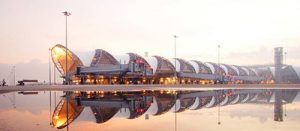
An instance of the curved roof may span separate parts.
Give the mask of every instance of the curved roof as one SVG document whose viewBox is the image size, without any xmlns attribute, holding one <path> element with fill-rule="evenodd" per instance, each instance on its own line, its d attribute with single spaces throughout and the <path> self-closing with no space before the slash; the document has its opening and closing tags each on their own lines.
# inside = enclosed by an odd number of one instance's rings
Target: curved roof
<svg viewBox="0 0 300 131">
<path fill-rule="evenodd" d="M 248 101 L 250 97 L 250 94 L 246 94 L 248 95 L 240 102 L 244 103 Z"/>
<path fill-rule="evenodd" d="M 84 108 L 83 106 L 77 106 L 75 101 L 74 99 L 70 99 L 67 103 L 66 98 L 65 96 L 64 98 L 60 100 L 60 101 L 56 107 L 52 115 L 52 120 L 53 126 L 59 129 L 61 129 L 65 127 L 71 123 L 80 115 Z M 67 118 L 67 104 L 68 106 L 68 121 Z"/>
<path fill-rule="evenodd" d="M 258 74 L 256 70 L 252 68 L 246 67 L 250 72 L 250 76 L 258 76 Z"/>
<path fill-rule="evenodd" d="M 179 109 L 174 110 L 177 112 L 182 112 L 189 108 L 191 106 L 192 106 L 196 99 L 197 98 L 187 98 L 185 99 L 181 99 L 179 100 L 180 104 Z"/>
<path fill-rule="evenodd" d="M 223 105 L 228 105 L 229 104 L 237 98 L 239 96 L 236 94 L 232 95 L 229 95 L 228 97 L 228 101 Z"/>
<path fill-rule="evenodd" d="M 125 53 L 127 54 L 119 55 L 113 55 L 113 56 L 116 60 L 117 61 L 122 64 L 137 63 L 135 62 L 139 63 L 143 63 L 146 65 L 144 66 L 150 67 L 150 64 L 141 56 L 137 54 L 133 53 Z"/>
<path fill-rule="evenodd" d="M 201 62 L 196 60 L 192 60 L 191 62 L 190 60 L 190 63 L 194 68 L 196 72 L 196 73 L 203 74 L 212 74 L 212 72 L 209 67 L 205 65 L 205 64 Z"/>
<path fill-rule="evenodd" d="M 196 107 L 191 110 L 194 110 L 201 109 L 201 108 L 206 106 L 206 105 L 210 103 L 211 100 L 212 102 L 213 96 L 204 96 L 202 97 L 198 97 L 199 99 L 198 98 L 199 102 L 197 103 L 199 103 Z"/>
<path fill-rule="evenodd" d="M 251 71 L 255 73 L 255 76 L 258 76 L 258 74 L 257 70 L 253 68 L 249 68 Z"/>
<path fill-rule="evenodd" d="M 234 67 L 238 70 L 239 73 L 237 74 L 240 76 L 248 76 L 248 73 L 246 72 L 247 71 L 242 68 L 242 67 L 235 65 L 231 65 Z"/>
<path fill-rule="evenodd" d="M 216 106 L 221 103 L 226 99 L 226 96 L 221 95 L 219 96 L 214 96 L 215 98 L 215 100 L 213 104 L 209 106 L 205 106 L 208 108 L 211 108 Z"/>
<path fill-rule="evenodd" d="M 156 60 L 157 61 L 153 60 L 156 62 L 149 62 L 151 63 L 151 67 L 155 69 L 152 70 L 155 70 L 154 75 L 174 75 L 175 71 L 175 68 L 170 61 L 160 56 L 153 56 Z M 152 65 L 153 64 L 155 65 Z"/>
<path fill-rule="evenodd" d="M 104 107 L 96 106 L 92 106 L 90 107 L 96 119 L 96 123 L 103 123 L 111 119 L 120 109 L 121 108 L 111 107 Z"/>
<path fill-rule="evenodd" d="M 157 69 L 158 63 L 158 61 L 156 57 L 147 57 L 146 60 L 149 64 L 153 70 L 153 74 L 155 74 Z"/>
<path fill-rule="evenodd" d="M 77 66 L 83 66 L 83 64 L 81 60 L 71 51 L 69 49 L 66 51 L 66 48 L 63 46 L 59 44 L 57 44 L 51 49 L 51 53 L 52 59 L 57 69 L 58 69 L 61 74 L 65 75 L 65 74 L 67 70 L 68 74 L 74 74 L 76 70 Z M 67 68 L 66 65 L 66 53 L 67 51 Z"/>
<path fill-rule="evenodd" d="M 129 60 L 130 62 L 139 63 L 143 63 L 146 67 L 150 67 L 150 64 L 141 56 L 137 54 L 133 53 L 127 53 L 129 56 Z"/>
<path fill-rule="evenodd" d="M 165 113 L 171 109 L 174 105 L 176 101 L 174 98 L 174 95 L 163 94 L 159 94 L 161 95 L 156 96 L 156 98 L 158 109 L 157 113 L 153 114 L 156 115 L 160 115 Z"/>
<path fill-rule="evenodd" d="M 223 106 L 227 104 L 229 100 L 229 97 L 226 95 L 224 100 L 222 102 L 221 100 L 220 106 Z"/>
<path fill-rule="evenodd" d="M 206 104 L 205 107 L 208 108 L 212 107 L 216 101 L 216 97 L 214 96 L 212 96 L 212 99 L 210 99 L 209 103 Z"/>
<path fill-rule="evenodd" d="M 247 96 L 250 94 L 239 94 L 239 98 L 238 103 L 242 103 L 240 102 L 245 101 L 246 98 L 250 96 Z"/>
<path fill-rule="evenodd" d="M 240 95 L 237 95 L 230 103 L 230 104 L 234 104 L 238 103 L 239 99 L 240 99 Z"/>
<path fill-rule="evenodd" d="M 235 69 L 231 68 L 233 67 L 226 64 L 221 64 L 220 67 L 226 72 L 226 76 L 227 75 L 237 76 L 238 74 L 238 73 Z"/>
<path fill-rule="evenodd" d="M 300 77 L 300 67 L 293 67 L 293 68 L 297 74 L 299 79 Z"/>
<path fill-rule="evenodd" d="M 206 65 L 212 70 L 213 74 L 226 74 L 224 70 L 225 69 L 223 69 L 215 63 L 211 62 L 205 62 L 205 66 Z"/>
<path fill-rule="evenodd" d="M 267 79 L 268 80 L 270 80 L 274 78 L 274 76 L 271 68 L 267 67 L 262 67 L 264 68 L 256 68 L 255 70 L 257 71 L 258 75 Z"/>
<path fill-rule="evenodd" d="M 176 70 L 177 72 L 192 73 L 196 73 L 196 72 L 193 66 L 188 62 L 182 59 L 178 58 L 176 58 Z M 175 62 L 173 58 L 171 61 L 171 62 L 175 68 Z"/>
<path fill-rule="evenodd" d="M 97 49 L 95 52 L 94 56 L 90 65 L 90 66 L 94 67 L 104 65 L 110 65 L 108 64 L 115 65 L 120 64 L 112 55 L 104 50 L 100 49 Z"/>
<path fill-rule="evenodd" d="M 299 72 L 300 74 L 299 69 L 297 73 L 297 68 L 295 68 L 291 66 L 283 66 L 282 69 L 282 78 L 283 76 L 282 81 L 284 83 L 300 83 L 300 79 L 299 74 Z"/>
<path fill-rule="evenodd" d="M 240 73 L 238 68 L 237 67 L 233 65 L 228 65 L 233 69 L 234 69 L 238 76 L 239 76 Z"/>
<path fill-rule="evenodd" d="M 240 68 L 245 71 L 248 77 L 249 75 L 250 77 L 250 70 L 248 68 L 242 67 Z"/>
<path fill-rule="evenodd" d="M 133 110 L 135 109 L 129 108 L 130 114 L 130 115 L 128 119 L 134 119 L 140 117 L 142 115 L 149 109 L 150 105 L 145 105 L 147 106 L 141 107 L 140 108 Z"/>
<path fill-rule="evenodd" d="M 221 64 L 220 63 L 220 67 L 224 70 L 226 75 L 228 75 L 229 70 L 225 65 Z"/>
</svg>

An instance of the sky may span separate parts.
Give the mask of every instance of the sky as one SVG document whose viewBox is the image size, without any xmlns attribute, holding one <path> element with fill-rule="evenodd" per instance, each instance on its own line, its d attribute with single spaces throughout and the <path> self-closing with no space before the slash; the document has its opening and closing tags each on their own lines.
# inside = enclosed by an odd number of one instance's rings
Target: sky
<svg viewBox="0 0 300 131">
<path fill-rule="evenodd" d="M 0 72 L 1 70 L 0 79 L 8 77 L 12 66 L 17 65 L 18 80 L 25 77 L 39 78 L 41 80 L 47 80 L 48 50 L 56 44 L 61 44 L 65 45 L 65 16 L 60 12 L 69 11 L 72 15 L 68 17 L 68 48 L 75 52 L 91 52 L 97 49 L 103 49 L 114 54 L 121 54 L 132 52 L 142 55 L 146 52 L 150 55 L 159 55 L 168 58 L 174 57 L 174 35 L 179 36 L 176 40 L 177 50 L 177 57 L 183 58 L 187 60 L 195 60 L 217 62 L 217 45 L 221 45 L 220 52 L 220 63 L 243 65 L 252 65 L 269 64 L 273 63 L 274 47 L 282 46 L 287 54 L 286 62 L 295 66 L 300 65 L 300 54 L 298 50 L 300 49 L 300 17 L 300 1 L 296 0 L 183 0 L 90 0 L 86 1 L 76 0 L 50 0 L 46 1 L 34 0 L 0 0 Z M 34 75 L 40 73 L 29 67 L 26 69 L 18 68 L 24 64 L 29 65 L 42 66 L 44 70 L 42 76 Z M 32 75 L 23 75 L 32 70 Z"/>
</svg>

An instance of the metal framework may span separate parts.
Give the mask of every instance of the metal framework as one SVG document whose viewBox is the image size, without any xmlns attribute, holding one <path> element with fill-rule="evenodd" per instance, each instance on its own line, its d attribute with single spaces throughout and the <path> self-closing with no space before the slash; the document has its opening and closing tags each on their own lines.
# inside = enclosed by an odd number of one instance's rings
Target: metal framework
<svg viewBox="0 0 300 131">
<path fill-rule="evenodd" d="M 66 52 L 66 48 L 63 46 L 59 44 L 58 44 L 51 49 L 51 53 L 52 59 L 55 64 L 56 68 L 58 69 L 61 74 L 66 75 L 66 70 L 68 73 L 68 75 L 76 73 L 75 72 L 77 67 L 79 66 L 83 66 L 83 65 L 82 61 L 72 52 L 73 51 L 67 50 L 67 53 Z M 67 54 L 67 57 L 68 67 L 66 67 L 66 54 Z"/>
<path fill-rule="evenodd" d="M 175 68 L 170 61 L 160 56 L 154 56 L 157 60 L 158 63 L 156 71 L 154 75 L 156 76 L 160 75 L 159 76 L 165 75 L 163 76 L 173 76 L 175 71 Z"/>
<path fill-rule="evenodd" d="M 178 58 L 174 58 L 177 59 L 175 60 L 179 62 L 180 70 L 179 72 L 188 73 L 196 73 L 196 72 L 192 65 L 186 61 L 182 59 Z"/>
<path fill-rule="evenodd" d="M 90 66 L 93 67 L 95 67 L 103 65 L 119 65 L 120 63 L 109 53 L 104 50 L 100 49 L 96 49 L 98 50 L 95 50 L 95 54 L 93 58 Z"/>
<path fill-rule="evenodd" d="M 194 62 L 198 65 L 198 69 L 194 69 L 199 71 L 197 72 L 200 74 L 212 74 L 212 72 L 210 68 L 208 67 L 203 63 L 199 61 L 195 60 L 192 61 Z"/>
</svg>

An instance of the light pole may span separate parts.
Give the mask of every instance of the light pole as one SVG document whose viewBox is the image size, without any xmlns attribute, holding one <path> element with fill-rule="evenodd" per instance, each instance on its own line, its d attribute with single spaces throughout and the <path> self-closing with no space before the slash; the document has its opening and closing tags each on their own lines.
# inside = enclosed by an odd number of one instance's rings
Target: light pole
<svg viewBox="0 0 300 131">
<path fill-rule="evenodd" d="M 284 52 L 284 55 L 285 59 L 284 57 L 285 61 L 284 63 L 286 66 L 287 62 L 286 64 L 287 57 L 286 59 L 287 55 L 287 52 Z"/>
<path fill-rule="evenodd" d="M 66 72 L 65 70 L 66 75 L 65 73 L 66 77 L 65 75 L 66 84 L 69 84 L 68 71 L 68 54 L 67 39 L 67 17 L 69 16 L 72 14 L 66 11 L 64 12 L 62 12 L 66 17 L 65 16 L 66 21 L 65 19 L 66 24 L 65 22 L 66 26 L 65 25 L 66 29 L 66 35 L 65 33 L 66 37 Z"/>
<path fill-rule="evenodd" d="M 177 84 L 177 72 L 176 67 L 177 69 L 176 58 L 177 56 L 176 55 L 177 51 L 176 48 L 177 50 L 176 45 L 176 38 L 178 38 L 178 36 L 176 35 L 174 35 L 174 60 L 175 70 L 174 74 L 175 78 L 175 84 Z"/>
<path fill-rule="evenodd" d="M 13 85 L 15 86 L 16 85 L 15 82 L 16 75 L 15 74 L 15 66 L 13 66 Z"/>
<path fill-rule="evenodd" d="M 51 85 L 51 48 L 49 48 L 49 85 Z"/>
<path fill-rule="evenodd" d="M 221 76 L 220 69 L 221 68 L 220 65 L 220 45 L 216 46 L 218 47 L 218 68 L 217 73 L 219 77 Z M 220 80 L 221 80 L 221 79 L 220 78 Z"/>
<path fill-rule="evenodd" d="M 216 46 L 218 47 L 218 66 L 220 66 L 220 45 Z M 218 72 L 219 72 L 219 71 L 218 70 Z"/>
<path fill-rule="evenodd" d="M 66 20 L 66 75 L 65 77 L 67 78 L 65 78 L 67 86 L 69 84 L 68 71 L 67 65 L 68 59 L 68 54 L 67 39 L 67 17 L 69 16 L 72 14 L 66 11 L 64 12 L 62 12 L 66 17 L 65 16 Z M 66 113 L 67 121 L 67 131 L 69 130 L 69 126 L 68 128 L 69 123 L 69 119 L 68 116 L 69 118 L 68 103 L 69 99 L 68 96 L 69 98 L 67 91 L 66 93 L 66 99 L 67 103 L 66 110 L 67 115 Z"/>
<path fill-rule="evenodd" d="M 55 64 L 53 62 L 53 82 L 55 86 L 56 84 L 56 73 Z"/>
</svg>

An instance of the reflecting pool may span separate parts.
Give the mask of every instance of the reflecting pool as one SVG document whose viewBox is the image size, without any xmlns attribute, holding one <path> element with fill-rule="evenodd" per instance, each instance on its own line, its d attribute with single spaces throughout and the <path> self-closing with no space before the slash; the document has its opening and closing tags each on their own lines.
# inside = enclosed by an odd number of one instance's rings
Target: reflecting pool
<svg viewBox="0 0 300 131">
<path fill-rule="evenodd" d="M 12 92 L 0 94 L 0 130 L 73 130 L 108 130 L 117 131 L 122 130 L 151 131 L 155 130 L 182 131 L 197 131 L 202 130 L 217 131 L 222 130 L 241 131 L 266 130 L 295 131 L 300 129 L 300 97 L 298 89 L 218 89 L 212 90 L 190 91 L 186 90 L 182 91 L 178 90 L 152 90 L 130 91 L 88 91 L 84 92 L 80 91 L 52 91 L 30 92 Z"/>
</svg>

